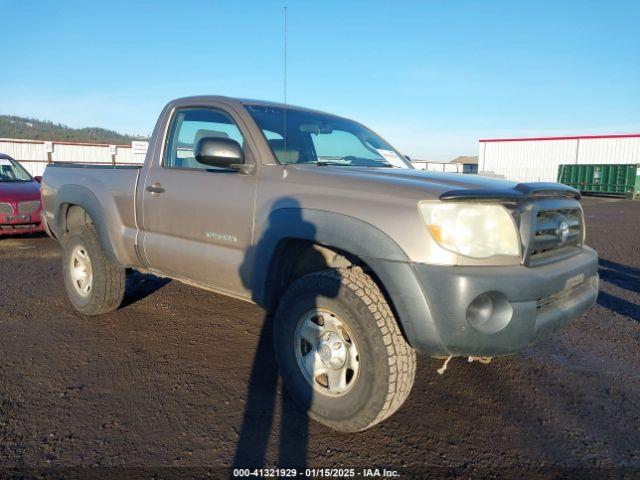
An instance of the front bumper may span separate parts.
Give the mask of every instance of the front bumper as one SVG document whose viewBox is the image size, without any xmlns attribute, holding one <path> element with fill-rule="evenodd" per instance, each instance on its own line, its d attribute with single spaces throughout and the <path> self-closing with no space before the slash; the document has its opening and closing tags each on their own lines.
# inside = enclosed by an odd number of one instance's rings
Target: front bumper
<svg viewBox="0 0 640 480">
<path fill-rule="evenodd" d="M 27 215 L 27 219 L 23 220 L 19 218 L 19 215 L 0 215 L 0 236 L 11 235 L 34 233 L 44 231 L 44 227 L 41 220 L 41 212 L 39 209 L 38 211 Z"/>
<path fill-rule="evenodd" d="M 598 292 L 598 260 L 596 252 L 585 246 L 579 253 L 569 258 L 537 267 L 514 266 L 502 267 L 456 267 L 413 264 L 413 270 L 426 298 L 428 309 L 421 322 L 412 320 L 410 342 L 418 352 L 431 355 L 483 356 L 505 355 L 520 351 L 546 334 L 555 331 L 583 313 L 595 303 Z M 487 322 L 477 321 L 476 314 L 480 311 L 486 314 L 492 310 L 485 301 L 479 303 L 485 310 L 473 307 L 472 302 L 482 295 L 497 300 Z M 491 320 L 491 315 L 497 315 L 497 320 Z"/>
<path fill-rule="evenodd" d="M 7 225 L 0 225 L 0 237 L 4 236 L 24 234 L 37 233 L 45 231 L 43 226 L 40 222 L 40 224 L 29 224 Z"/>
</svg>

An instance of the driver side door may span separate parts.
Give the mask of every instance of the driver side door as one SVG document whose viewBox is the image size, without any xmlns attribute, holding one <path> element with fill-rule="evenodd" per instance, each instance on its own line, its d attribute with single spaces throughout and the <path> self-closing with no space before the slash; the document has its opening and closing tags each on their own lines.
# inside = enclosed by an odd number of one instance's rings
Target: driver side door
<svg viewBox="0 0 640 480">
<path fill-rule="evenodd" d="M 142 204 L 143 254 L 151 270 L 194 283 L 228 294 L 245 298 L 250 296 L 248 282 L 240 274 L 245 254 L 251 243 L 253 216 L 253 202 L 257 179 L 256 171 L 246 174 L 233 170 L 216 168 L 198 163 L 194 156 L 194 146 L 201 137 L 218 137 L 234 139 L 242 146 L 246 161 L 253 158 L 241 129 L 230 113 L 220 108 L 199 107 L 179 108 L 173 112 L 162 153 L 149 170 L 145 179 Z"/>
</svg>

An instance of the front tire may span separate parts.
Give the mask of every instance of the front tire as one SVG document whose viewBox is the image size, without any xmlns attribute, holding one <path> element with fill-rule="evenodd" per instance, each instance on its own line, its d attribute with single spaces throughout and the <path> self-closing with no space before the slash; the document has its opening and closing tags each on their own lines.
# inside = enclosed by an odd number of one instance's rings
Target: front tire
<svg viewBox="0 0 640 480">
<path fill-rule="evenodd" d="M 63 274 L 65 287 L 69 298 L 75 309 L 84 315 L 97 315 L 106 313 L 116 310 L 124 299 L 126 270 L 108 258 L 100 245 L 95 228 L 91 225 L 86 225 L 75 229 L 71 231 L 64 245 L 63 264 Z"/>
<path fill-rule="evenodd" d="M 275 315 L 274 338 L 276 356 L 285 386 L 296 402 L 314 419 L 339 431 L 354 432 L 369 428 L 390 416 L 404 403 L 410 392 L 415 377 L 416 359 L 415 353 L 404 338 L 384 296 L 374 281 L 359 268 L 349 269 L 331 269 L 310 273 L 295 281 L 288 289 L 281 300 Z"/>
</svg>

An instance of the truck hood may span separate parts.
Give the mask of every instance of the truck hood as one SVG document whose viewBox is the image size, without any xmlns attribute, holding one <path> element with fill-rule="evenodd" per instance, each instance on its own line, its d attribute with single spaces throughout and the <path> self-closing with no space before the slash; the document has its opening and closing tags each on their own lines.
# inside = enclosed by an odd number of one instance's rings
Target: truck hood
<svg viewBox="0 0 640 480">
<path fill-rule="evenodd" d="M 21 182 L 4 182 L 3 180 L 0 184 L 0 202 L 20 202 L 25 201 L 40 200 L 40 185 L 37 181 Z"/>
<path fill-rule="evenodd" d="M 316 175 L 325 176 L 340 177 L 350 182 L 367 182 L 377 184 L 382 188 L 389 186 L 401 187 L 415 191 L 420 196 L 427 195 L 449 201 L 464 200 L 506 200 L 517 201 L 538 196 L 563 196 L 579 199 L 580 195 L 578 191 L 564 185 L 555 183 L 519 183 L 507 180 L 471 174 L 433 172 L 413 169 L 327 166 L 305 165 L 296 165 L 295 168 L 309 173 L 313 171 Z"/>
</svg>

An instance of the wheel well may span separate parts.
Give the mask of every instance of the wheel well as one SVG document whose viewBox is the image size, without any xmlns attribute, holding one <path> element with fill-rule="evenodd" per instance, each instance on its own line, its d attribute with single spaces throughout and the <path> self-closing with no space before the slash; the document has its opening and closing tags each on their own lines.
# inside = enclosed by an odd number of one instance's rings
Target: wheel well
<svg viewBox="0 0 640 480">
<path fill-rule="evenodd" d="M 69 237 L 69 233 L 76 228 L 86 226 L 95 226 L 100 245 L 105 252 L 114 263 L 121 263 L 113 250 L 108 233 L 104 225 L 100 225 L 100 216 L 97 217 L 98 223 L 96 224 L 87 210 L 83 207 L 76 204 L 68 203 L 62 205 L 60 209 L 59 222 L 59 229 L 60 235 L 58 239 L 63 246 Z M 101 215 L 98 211 L 97 215 Z"/>
<path fill-rule="evenodd" d="M 62 230 L 66 236 L 69 232 L 74 228 L 86 225 L 92 225 L 93 221 L 84 208 L 80 206 L 71 204 L 63 205 L 62 211 L 63 213 L 64 222 Z"/>
<path fill-rule="evenodd" d="M 320 245 L 312 241 L 296 239 L 286 239 L 280 241 L 274 252 L 267 278 L 267 288 L 265 297 L 266 303 L 265 307 L 268 313 L 274 312 L 277 307 L 279 300 L 291 283 L 305 275 L 313 272 L 327 269 L 350 268 L 359 268 L 370 277 L 380 290 L 396 319 L 401 332 L 406 340 L 407 337 L 394 304 L 385 286 L 370 266 L 359 257 L 343 250 Z"/>
<path fill-rule="evenodd" d="M 345 268 L 360 266 L 365 270 L 369 270 L 365 263 L 355 256 L 347 252 L 330 247 L 320 245 L 312 241 L 297 239 L 283 239 L 277 246 L 273 255 L 273 259 L 269 268 L 266 297 L 267 308 L 270 312 L 276 307 L 279 299 L 290 284 L 299 278 L 313 272 L 333 268 Z"/>
</svg>

